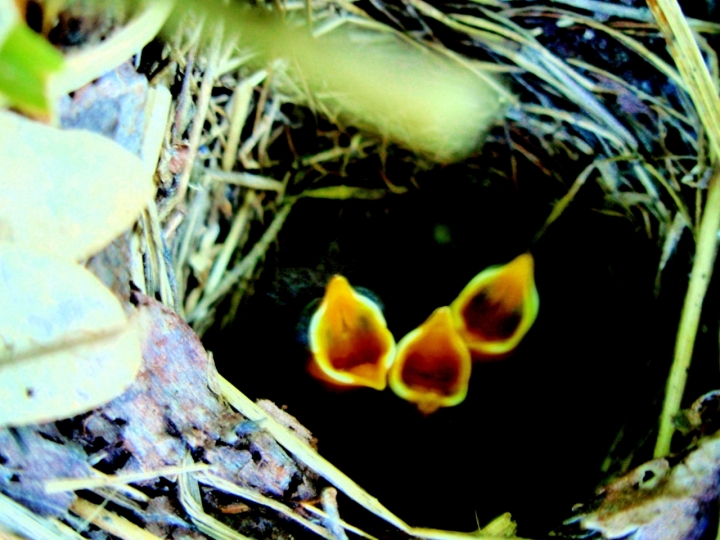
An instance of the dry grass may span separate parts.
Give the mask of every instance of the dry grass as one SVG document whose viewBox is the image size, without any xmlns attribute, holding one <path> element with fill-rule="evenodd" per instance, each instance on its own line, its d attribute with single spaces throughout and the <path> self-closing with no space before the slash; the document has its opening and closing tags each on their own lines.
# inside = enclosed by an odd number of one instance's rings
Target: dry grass
<svg viewBox="0 0 720 540">
<path fill-rule="evenodd" d="M 662 247 L 663 258 L 658 262 L 658 280 L 683 231 L 688 229 L 696 240 L 698 254 L 689 293 L 685 320 L 679 341 L 691 344 L 698 324 L 699 310 L 715 257 L 715 235 L 720 217 L 720 180 L 712 171 L 720 151 L 720 111 L 717 57 L 700 38 L 698 51 L 691 36 L 720 32 L 720 25 L 680 17 L 674 1 L 651 2 L 652 10 L 630 8 L 589 0 L 555 0 L 557 7 L 513 7 L 513 3 L 490 0 L 471 4 L 471 9 L 442 11 L 422 0 L 408 0 L 406 12 L 374 2 L 399 29 L 410 21 L 423 30 L 413 35 L 479 74 L 490 64 L 463 58 L 442 43 L 469 38 L 482 56 L 497 60 L 491 69 L 516 82 L 530 99 L 511 96 L 507 124 L 514 156 L 534 163 L 540 173 L 568 183 L 569 187 L 536 235 L 538 239 L 559 219 L 588 182 L 596 182 L 605 190 L 610 206 L 638 219 Z M 132 272 L 148 294 L 157 293 L 164 303 L 175 308 L 200 335 L 219 322 L 218 313 L 230 320 L 261 270 L 263 260 L 298 197 L 285 194 L 292 177 L 322 177 L 330 171 L 340 179 L 334 187 L 312 188 L 298 196 L 373 199 L 405 188 L 388 183 L 387 191 L 344 185 L 347 164 L 388 152 L 386 142 L 361 133 L 353 136 L 349 145 L 339 145 L 343 128 L 327 135 L 328 147 L 317 154 L 299 156 L 281 178 L 267 175 L 274 170 L 270 151 L 277 140 L 284 137 L 290 121 L 282 110 L 291 98 L 276 89 L 276 66 L 249 71 L 246 52 L 236 48 L 227 30 L 203 21 L 189 24 L 166 40 L 165 65 L 155 73 L 153 83 L 169 82 L 180 73 L 183 81 L 166 127 L 160 179 L 166 196 L 150 206 L 140 225 L 136 254 L 147 254 L 145 266 L 139 257 Z M 573 25 L 604 36 L 648 65 L 684 98 L 676 101 L 652 94 L 602 68 L 577 58 L 560 58 L 540 42 L 544 25 Z M 229 403 L 249 419 L 257 421 L 294 456 L 360 504 L 406 534 L 424 538 L 467 538 L 468 534 L 412 528 L 387 510 L 379 502 L 246 398 L 222 378 L 220 388 Z M 239 486 L 226 485 L 206 471 L 196 471 L 189 462 L 185 471 L 169 471 L 179 477 L 182 504 L 200 531 L 212 538 L 243 538 L 202 510 L 198 482 L 269 507 L 329 539 L 332 533 L 273 500 L 261 500 Z M 281 8 L 311 19 L 318 35 L 350 22 L 394 32 L 351 3 L 340 1 L 284 2 Z M 30 515 L 17 515 L 31 538 L 78 538 L 67 526 Z M 546 154 L 589 163 L 576 178 L 562 178 L 522 141 L 531 141 Z M 109 531 L 103 523 L 113 522 L 113 535 L 135 539 L 133 528 L 102 510 L 84 507 L 75 513 Z M 668 452 L 672 415 L 678 410 L 684 382 L 673 379 L 669 384 L 672 394 L 663 416 L 664 438 L 657 446 L 660 455 Z M 610 105 L 625 96 L 649 114 L 657 129 L 651 133 L 628 111 Z M 648 36 L 662 35 L 670 40 L 674 65 L 647 46 Z M 514 527 L 503 520 L 504 527 L 471 534 L 475 539 L 514 535 Z M 669 150 L 669 135 L 683 143 L 684 153 L 678 156 Z M 681 351 L 676 369 L 685 372 L 692 350 Z M 15 503 L 2 497 L 3 512 L 22 512 Z M 340 521 L 341 526 L 356 533 L 360 530 Z M 434 35 L 438 28 L 446 29 L 442 37 Z M 535 29 L 527 21 L 542 21 Z M 652 16 L 664 22 L 658 27 Z M 430 164 L 418 161 L 418 169 Z"/>
<path fill-rule="evenodd" d="M 453 35 L 472 39 L 482 56 L 492 56 L 499 62 L 490 68 L 518 81 L 534 99 L 508 98 L 514 103 L 508 114 L 508 125 L 523 136 L 509 141 L 518 157 L 533 162 L 543 174 L 557 176 L 557 172 L 545 169 L 543 155 L 535 155 L 522 140 L 531 140 L 549 155 L 590 162 L 573 180 L 565 195 L 558 200 L 536 239 L 557 221 L 587 183 L 598 182 L 607 193 L 608 203 L 643 222 L 647 233 L 663 246 L 663 257 L 658 263 L 658 289 L 662 271 L 685 229 L 700 239 L 706 190 L 713 165 L 714 127 L 706 122 L 713 104 L 707 101 L 707 89 L 718 84 L 717 58 L 701 39 L 713 79 L 703 79 L 704 105 L 683 59 L 694 57 L 683 47 L 673 55 L 679 68 L 648 47 L 648 37 L 660 34 L 649 11 L 580 0 L 557 1 L 558 7 L 513 7 L 511 2 L 486 2 L 475 5 L 472 14 L 440 10 L 423 0 L 410 0 L 406 15 L 423 28 L 423 42 L 477 71 L 488 69 L 487 63 L 463 59 L 444 45 L 431 28 L 445 27 Z M 175 38 L 171 56 L 186 78 L 179 103 L 196 103 L 192 118 L 179 106 L 167 137 L 169 149 L 187 144 L 186 159 L 196 167 L 185 167 L 178 187 L 161 211 L 167 225 L 165 240 L 175 246 L 173 260 L 181 311 L 200 334 L 216 323 L 217 306 L 227 300 L 231 319 L 292 207 L 293 199 L 284 195 L 290 177 L 268 178 L 261 172 L 271 165 L 267 150 L 284 131 L 287 121 L 279 111 L 287 96 L 274 90 L 272 68 L 251 73 L 243 69 L 243 53 L 225 46 L 219 37 L 203 48 L 196 27 Z M 545 30 L 520 24 L 520 20 L 542 21 L 548 25 L 572 25 L 602 34 L 650 66 L 682 95 L 688 93 L 692 100 L 671 101 L 668 96 L 654 95 L 602 68 L 577 58 L 561 58 L 549 50 L 537 37 Z M 386 151 L 384 142 L 357 134 L 348 147 L 338 145 L 296 161 L 293 174 L 326 173 L 328 164 L 342 178 L 348 162 Z M 316 2 L 310 10 L 304 3 L 285 3 L 287 11 L 305 10 L 320 35 L 349 22 L 377 27 L 383 26 L 353 4 L 341 2 Z M 302 453 L 293 453 L 305 463 L 322 460 L 311 467 L 376 514 L 412 535 L 432 537 L 444 536 L 436 531 L 425 532 L 413 529 L 396 518 L 320 457 Z M 307 190 L 304 196 L 335 198 L 380 198 L 386 192 L 342 185 Z M 657 129 L 650 133 L 631 113 L 609 104 L 626 94 L 651 115 Z M 690 19 L 685 23 L 696 32 L 719 33 L 720 25 Z M 670 133 L 685 143 L 685 153 L 677 156 L 668 150 Z M 259 241 L 249 246 L 250 231 L 262 231 Z M 185 124 L 190 126 L 188 142 L 180 138 Z M 402 22 L 387 8 L 384 12 L 402 28 Z M 213 98 L 213 88 L 232 91 Z M 243 172 L 234 172 L 236 155 Z M 196 161 L 200 147 L 206 149 L 201 161 Z M 628 455 L 623 469 L 632 463 Z M 188 70 L 185 58 L 193 60 Z"/>
</svg>

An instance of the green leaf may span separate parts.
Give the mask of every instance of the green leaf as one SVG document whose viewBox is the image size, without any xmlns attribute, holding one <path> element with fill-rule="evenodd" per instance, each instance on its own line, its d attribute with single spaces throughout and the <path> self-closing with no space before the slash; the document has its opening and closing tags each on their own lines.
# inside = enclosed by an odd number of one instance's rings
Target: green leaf
<svg viewBox="0 0 720 540">
<path fill-rule="evenodd" d="M 16 22 L 10 30 L 0 48 L 0 94 L 6 102 L 24 112 L 36 116 L 46 116 L 50 114 L 51 107 L 48 98 L 48 86 L 49 76 L 63 67 L 63 56 L 48 43 L 45 39 L 38 35 L 22 22 Z"/>
</svg>

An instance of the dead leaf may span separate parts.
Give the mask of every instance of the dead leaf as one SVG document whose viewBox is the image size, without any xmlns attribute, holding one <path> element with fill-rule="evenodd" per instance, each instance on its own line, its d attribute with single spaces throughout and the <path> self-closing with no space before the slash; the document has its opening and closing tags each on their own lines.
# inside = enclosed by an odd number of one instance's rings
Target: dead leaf
<svg viewBox="0 0 720 540">
<path fill-rule="evenodd" d="M 589 508 L 579 507 L 577 515 L 566 523 L 579 525 L 583 530 L 600 532 L 602 538 L 611 539 L 627 538 L 634 540 L 683 540 L 700 538 L 710 521 L 709 517 L 720 492 L 718 477 L 720 470 L 720 431 L 705 438 L 679 462 L 671 467 L 671 463 L 665 458 L 656 459 L 648 462 L 602 488 L 599 493 L 601 500 Z"/>
<path fill-rule="evenodd" d="M 132 225 L 138 217 L 155 190 L 153 178 L 140 159 L 109 139 L 83 130 L 59 130 L 6 111 L 0 111 L 0 158 L 5 173 L 0 177 L 0 242 L 9 242 L 29 248 L 45 251 L 67 259 L 77 260 L 86 258 L 103 248 Z"/>
<path fill-rule="evenodd" d="M 94 275 L 76 264 L 44 254 L 0 243 L 0 426 L 45 422 L 85 412 L 119 395 L 133 380 L 141 364 L 140 346 L 135 325 L 129 322 L 118 300 Z"/>
</svg>

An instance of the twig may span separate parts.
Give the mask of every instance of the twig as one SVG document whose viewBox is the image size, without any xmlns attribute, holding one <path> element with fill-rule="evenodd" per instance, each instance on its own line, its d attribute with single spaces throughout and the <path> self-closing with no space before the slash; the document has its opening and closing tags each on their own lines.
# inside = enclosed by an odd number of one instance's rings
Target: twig
<svg viewBox="0 0 720 540">
<path fill-rule="evenodd" d="M 187 162 L 180 176 L 176 193 L 165 209 L 162 216 L 163 220 L 174 208 L 180 202 L 185 200 L 191 173 L 200 144 L 201 137 L 210 105 L 210 101 L 215 82 L 216 72 L 220 59 L 222 40 L 222 27 L 215 27 L 214 32 L 214 38 L 210 46 L 207 65 L 201 84 L 196 111 L 194 117 L 188 144 Z"/>
<path fill-rule="evenodd" d="M 83 537 L 59 521 L 37 515 L 32 511 L 0 492 L 0 531 L 10 531 L 20 534 L 24 538 L 31 538 L 35 540 L 82 540 Z"/>
<path fill-rule="evenodd" d="M 70 508 L 74 513 L 112 535 L 125 540 L 160 540 L 160 537 L 153 534 L 124 518 L 99 506 L 93 504 L 83 499 L 77 499 Z"/>
<path fill-rule="evenodd" d="M 265 254 L 270 245 L 274 241 L 290 211 L 292 204 L 287 202 L 277 213 L 272 222 L 263 235 L 254 245 L 242 261 L 226 273 L 213 294 L 205 295 L 193 311 L 187 318 L 188 322 L 200 321 L 204 319 L 214 303 L 230 291 L 237 281 L 253 270 L 259 261 Z"/>
<path fill-rule="evenodd" d="M 319 536 L 328 540 L 335 540 L 335 536 L 331 532 L 299 515 L 287 506 L 281 503 L 263 495 L 252 489 L 242 487 L 215 475 L 206 472 L 196 477 L 200 483 L 206 484 L 216 489 L 242 498 L 267 507 L 273 509 L 287 518 L 305 527 Z"/>
<path fill-rule="evenodd" d="M 218 379 L 224 399 L 248 419 L 259 424 L 266 431 L 282 446 L 308 467 L 323 477 L 349 497 L 380 518 L 391 524 L 407 534 L 420 538 L 439 540 L 506 540 L 520 540 L 513 536 L 504 536 L 484 535 L 478 532 L 468 533 L 411 527 L 389 510 L 346 475 L 288 429 L 282 426 L 219 374 Z"/>
<path fill-rule="evenodd" d="M 190 517 L 194 525 L 203 533 L 217 540 L 249 540 L 249 538 L 232 529 L 228 526 L 206 513 L 203 508 L 199 485 L 194 475 L 187 473 L 178 475 L 179 498 L 181 505 Z M 183 460 L 183 466 L 189 468 L 193 466 L 193 461 L 188 451 Z"/>
</svg>

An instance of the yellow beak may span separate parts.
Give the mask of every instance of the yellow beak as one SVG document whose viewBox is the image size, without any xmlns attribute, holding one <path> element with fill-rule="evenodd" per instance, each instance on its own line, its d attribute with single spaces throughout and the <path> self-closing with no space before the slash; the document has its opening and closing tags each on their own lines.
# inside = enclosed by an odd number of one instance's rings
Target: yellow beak
<svg viewBox="0 0 720 540">
<path fill-rule="evenodd" d="M 387 326 L 383 315 L 379 307 L 373 300 L 356 292 L 342 275 L 334 275 L 327 285 L 325 295 L 318 309 L 312 316 L 309 326 L 309 343 L 311 358 L 308 367 L 309 372 L 316 378 L 337 387 L 368 387 L 382 391 L 386 386 L 386 377 L 395 355 L 395 341 Z"/>
<path fill-rule="evenodd" d="M 472 279 L 450 306 L 455 327 L 475 357 L 483 359 L 507 353 L 514 349 L 528 331 L 536 319 L 539 308 L 539 298 L 534 279 L 534 259 L 527 253 L 517 257 L 506 265 L 494 266 L 485 269 Z"/>
<path fill-rule="evenodd" d="M 427 321 L 401 339 L 397 348 L 396 359 L 389 372 L 389 384 L 393 391 L 400 397 L 415 404 L 422 414 L 431 414 L 439 408 L 457 405 L 466 398 L 471 371 L 471 355 L 467 347 L 453 326 L 450 308 L 442 307 L 434 311 Z"/>
</svg>

